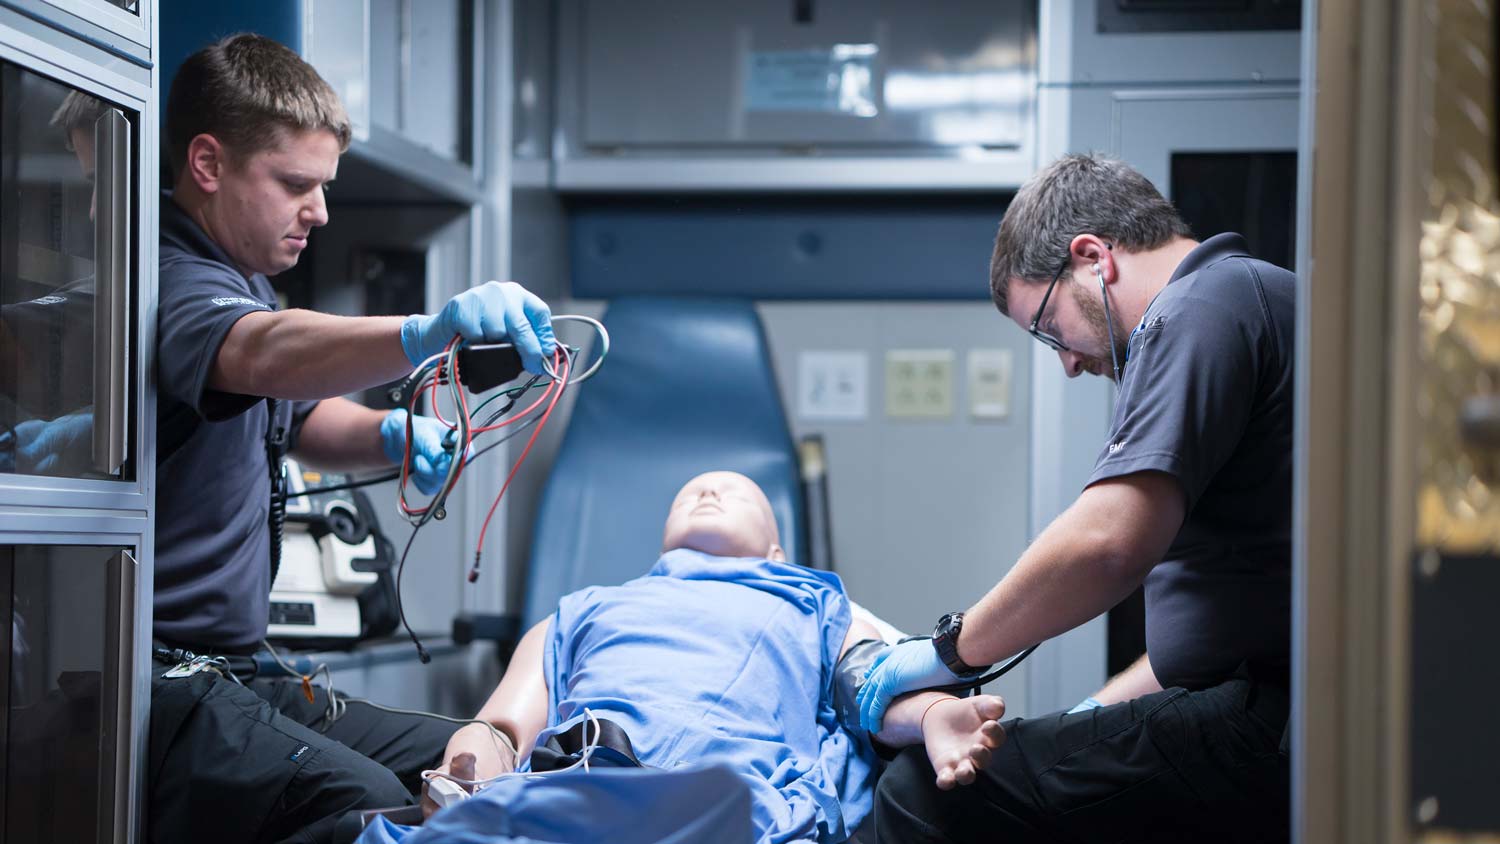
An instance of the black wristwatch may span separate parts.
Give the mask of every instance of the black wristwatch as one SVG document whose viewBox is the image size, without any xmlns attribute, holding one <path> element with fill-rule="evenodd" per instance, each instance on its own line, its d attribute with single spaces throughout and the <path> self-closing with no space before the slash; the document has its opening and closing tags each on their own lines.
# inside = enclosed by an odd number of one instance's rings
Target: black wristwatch
<svg viewBox="0 0 1500 844">
<path fill-rule="evenodd" d="M 940 618 L 933 631 L 932 642 L 940 658 L 951 672 L 961 678 L 975 676 L 988 670 L 990 666 L 975 667 L 967 664 L 958 656 L 957 641 L 962 628 L 964 614 L 960 612 L 950 612 Z"/>
</svg>

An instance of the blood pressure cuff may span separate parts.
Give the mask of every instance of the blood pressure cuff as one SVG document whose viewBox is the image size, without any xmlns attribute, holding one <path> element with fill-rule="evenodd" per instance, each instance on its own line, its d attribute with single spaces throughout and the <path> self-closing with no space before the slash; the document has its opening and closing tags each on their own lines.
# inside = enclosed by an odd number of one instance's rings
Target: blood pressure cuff
<svg viewBox="0 0 1500 844">
<path fill-rule="evenodd" d="M 633 768 L 645 768 L 636 755 L 628 735 L 623 728 L 603 717 L 596 720 L 585 719 L 568 730 L 548 738 L 545 744 L 534 748 L 531 755 L 530 767 L 533 772 L 555 771 L 568 768 L 583 759 L 589 746 L 593 745 L 593 751 L 589 756 L 590 766 Z M 594 735 L 591 729 L 597 722 L 598 734 Z"/>
<path fill-rule="evenodd" d="M 857 702 L 857 695 L 875 661 L 890 645 L 875 639 L 866 639 L 857 642 L 846 650 L 837 663 L 833 677 L 834 707 L 840 724 L 851 734 L 862 738 L 866 735 L 860 723 L 860 711 Z"/>
</svg>

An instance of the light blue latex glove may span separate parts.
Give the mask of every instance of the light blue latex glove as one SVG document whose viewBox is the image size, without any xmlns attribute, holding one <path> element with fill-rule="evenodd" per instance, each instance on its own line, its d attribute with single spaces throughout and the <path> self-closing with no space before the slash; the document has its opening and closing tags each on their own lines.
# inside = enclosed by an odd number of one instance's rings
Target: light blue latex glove
<svg viewBox="0 0 1500 844">
<path fill-rule="evenodd" d="M 1073 714 L 1097 708 L 1101 708 L 1104 705 L 1090 696 L 1068 711 L 1068 714 Z"/>
<path fill-rule="evenodd" d="M 896 645 L 881 654 L 872 665 L 857 697 L 862 727 L 872 736 L 879 732 L 886 711 L 892 700 L 903 693 L 921 689 L 953 685 L 963 681 L 951 672 L 941 660 L 930 639 L 918 639 Z"/>
<path fill-rule="evenodd" d="M 91 409 L 48 420 L 26 420 L 15 427 L 16 446 L 15 457 L 16 470 L 27 473 L 46 474 L 58 469 L 60 463 L 65 460 L 80 466 L 87 463 L 92 453 L 93 415 Z"/>
<path fill-rule="evenodd" d="M 453 453 L 444 446 L 450 429 L 435 419 L 417 415 L 413 420 L 412 465 L 412 476 L 419 491 L 430 496 L 441 488 L 451 466 Z M 407 410 L 398 408 L 390 412 L 382 421 L 380 428 L 382 447 L 386 457 L 398 464 L 402 461 L 406 442 Z"/>
<path fill-rule="evenodd" d="M 535 374 L 543 373 L 543 359 L 551 356 L 556 346 L 549 308 L 541 299 L 514 282 L 502 283 L 491 281 L 454 296 L 437 314 L 408 316 L 402 325 L 401 336 L 403 350 L 414 367 L 440 351 L 457 335 L 472 343 L 510 342 L 515 345 L 527 370 Z"/>
</svg>

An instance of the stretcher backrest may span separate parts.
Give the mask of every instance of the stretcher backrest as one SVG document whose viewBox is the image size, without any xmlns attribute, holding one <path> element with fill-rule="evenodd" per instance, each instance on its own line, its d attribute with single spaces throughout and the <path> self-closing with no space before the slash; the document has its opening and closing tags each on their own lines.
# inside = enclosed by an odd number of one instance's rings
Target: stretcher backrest
<svg viewBox="0 0 1500 844">
<path fill-rule="evenodd" d="M 613 301 L 603 319 L 612 337 L 610 354 L 599 374 L 581 387 L 538 512 L 523 615 L 528 626 L 551 613 L 562 595 L 589 585 L 616 585 L 644 574 L 659 556 L 663 522 L 674 494 L 690 477 L 705 471 L 725 469 L 741 472 L 759 483 L 771 500 L 788 558 L 795 561 L 803 543 L 803 506 L 796 454 L 778 389 L 763 327 L 752 303 L 743 300 L 634 297 Z"/>
</svg>

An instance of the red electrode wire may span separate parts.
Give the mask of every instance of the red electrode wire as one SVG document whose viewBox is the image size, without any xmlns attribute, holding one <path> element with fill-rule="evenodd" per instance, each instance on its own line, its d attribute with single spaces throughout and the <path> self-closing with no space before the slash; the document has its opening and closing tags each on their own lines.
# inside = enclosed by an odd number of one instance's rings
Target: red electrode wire
<svg viewBox="0 0 1500 844">
<path fill-rule="evenodd" d="M 521 453 L 512 467 L 500 491 L 492 502 L 482 525 L 477 542 L 474 562 L 468 576 L 468 581 L 472 583 L 478 579 L 481 556 L 487 529 L 499 504 L 547 422 L 561 395 L 570 375 L 571 362 L 568 356 L 561 348 L 556 348 L 553 355 L 554 370 L 559 375 L 542 398 L 551 393 L 551 399 Z"/>
</svg>

